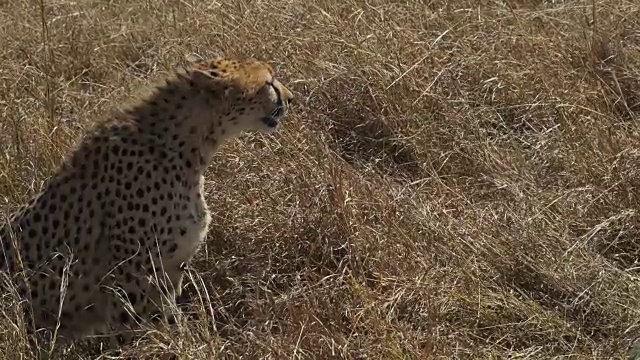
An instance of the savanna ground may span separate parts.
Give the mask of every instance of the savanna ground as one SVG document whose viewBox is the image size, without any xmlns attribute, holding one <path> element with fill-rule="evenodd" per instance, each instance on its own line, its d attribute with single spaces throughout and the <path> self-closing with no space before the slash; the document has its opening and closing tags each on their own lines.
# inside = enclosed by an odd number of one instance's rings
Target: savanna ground
<svg viewBox="0 0 640 360">
<path fill-rule="evenodd" d="M 196 260 L 183 310 L 190 315 L 180 320 L 179 337 L 151 336 L 129 350 L 142 356 L 165 346 L 185 359 L 231 358 L 404 359 L 453 358 L 560 358 L 583 359 L 624 358 L 640 331 L 640 3 L 632 0 L 385 1 L 381 0 L 253 1 L 4 1 L 0 1 L 0 211 L 3 218 L 36 192 L 87 127 L 151 82 L 177 66 L 189 54 L 257 57 L 272 62 L 298 99 L 281 132 L 272 136 L 249 135 L 223 146 L 207 176 L 207 197 L 214 219 L 207 243 Z M 1 297 L 0 358 L 30 359 L 13 297 Z M 70 359 L 96 358 L 90 343 L 73 350 Z"/>
</svg>

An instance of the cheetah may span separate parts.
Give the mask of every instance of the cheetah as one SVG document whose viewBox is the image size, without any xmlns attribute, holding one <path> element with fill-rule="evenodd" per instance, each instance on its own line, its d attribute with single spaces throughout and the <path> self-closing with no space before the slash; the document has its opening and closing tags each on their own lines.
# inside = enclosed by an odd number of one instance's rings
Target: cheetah
<svg viewBox="0 0 640 360">
<path fill-rule="evenodd" d="M 140 101 L 121 110 L 93 127 L 29 204 L 12 216 L 0 230 L 0 270 L 14 278 L 18 293 L 29 305 L 27 327 L 30 333 L 43 331 L 70 342 L 111 329 L 129 329 L 143 321 L 165 314 L 167 301 L 172 302 L 180 293 L 184 270 L 204 240 L 210 223 L 210 214 L 203 196 L 204 173 L 216 151 L 223 142 L 246 132 L 273 133 L 279 129 L 293 99 L 293 94 L 277 79 L 271 66 L 256 59 L 228 59 L 219 57 L 195 63 L 170 76 Z"/>
</svg>

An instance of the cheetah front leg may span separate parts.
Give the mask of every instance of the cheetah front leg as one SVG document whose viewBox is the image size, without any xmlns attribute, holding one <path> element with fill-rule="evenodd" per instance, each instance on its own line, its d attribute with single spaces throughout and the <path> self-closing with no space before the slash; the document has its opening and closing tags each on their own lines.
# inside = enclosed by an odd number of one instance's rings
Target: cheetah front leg
<svg viewBox="0 0 640 360">
<path fill-rule="evenodd" d="M 111 348 L 120 348 L 129 343 L 150 325 L 155 328 L 161 325 L 167 325 L 167 330 L 171 330 L 175 323 L 174 311 L 176 308 L 174 282 L 177 286 L 180 282 L 180 278 L 172 279 L 162 269 L 151 270 L 152 273 L 140 271 L 134 272 L 133 266 L 129 267 L 125 266 L 121 271 L 117 271 L 117 275 L 111 285 L 103 290 L 108 293 L 108 303 L 107 308 L 109 324 L 114 331 L 108 338 Z"/>
</svg>

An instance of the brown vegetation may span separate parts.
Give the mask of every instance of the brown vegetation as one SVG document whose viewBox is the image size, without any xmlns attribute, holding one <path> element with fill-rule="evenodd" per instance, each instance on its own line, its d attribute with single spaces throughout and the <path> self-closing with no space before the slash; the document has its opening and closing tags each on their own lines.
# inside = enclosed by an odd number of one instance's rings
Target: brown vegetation
<svg viewBox="0 0 640 360">
<path fill-rule="evenodd" d="M 178 338 L 155 333 L 129 350 L 141 356 L 165 347 L 186 359 L 230 358 L 319 359 L 538 358 L 561 356 L 574 359 L 624 358 L 640 327 L 640 2 L 629 0 L 390 1 L 386 0 L 250 1 L 54 1 L 0 0 L 0 217 L 4 218 L 36 192 L 88 126 L 183 60 L 185 54 L 254 56 L 272 62 L 298 98 L 295 108 L 279 135 L 251 135 L 223 146 L 208 174 L 207 198 L 214 219 L 207 245 L 200 254 L 186 290 Z M 0 359 L 29 359 L 13 296 L 3 294 L 0 327 Z M 75 348 L 68 359 L 95 358 L 91 343 Z"/>
</svg>

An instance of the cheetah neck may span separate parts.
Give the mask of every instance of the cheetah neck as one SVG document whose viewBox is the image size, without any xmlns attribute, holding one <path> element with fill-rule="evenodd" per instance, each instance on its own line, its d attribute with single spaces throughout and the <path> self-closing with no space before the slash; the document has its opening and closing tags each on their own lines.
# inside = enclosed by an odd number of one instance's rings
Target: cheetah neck
<svg viewBox="0 0 640 360">
<path fill-rule="evenodd" d="M 175 78 L 170 80 L 163 86 L 157 88 L 155 92 L 128 112 L 137 123 L 137 130 L 154 138 L 181 161 L 186 171 L 197 182 L 206 170 L 219 146 L 225 141 L 236 136 L 238 132 L 228 126 L 228 118 L 229 110 L 227 104 L 221 99 L 215 103 L 215 98 L 196 87 L 186 79 Z"/>
</svg>

